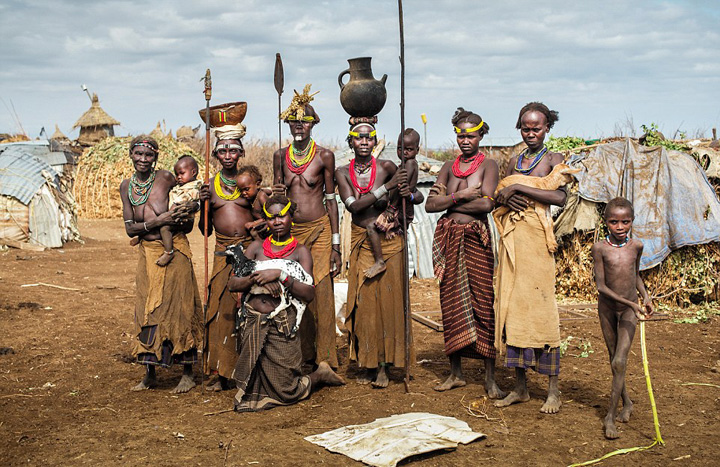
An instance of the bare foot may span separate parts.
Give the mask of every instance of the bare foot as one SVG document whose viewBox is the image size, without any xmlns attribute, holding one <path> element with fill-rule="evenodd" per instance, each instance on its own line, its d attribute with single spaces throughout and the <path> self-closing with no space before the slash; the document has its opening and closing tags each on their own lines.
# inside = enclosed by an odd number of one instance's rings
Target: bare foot
<svg viewBox="0 0 720 467">
<path fill-rule="evenodd" d="M 206 386 L 205 389 L 206 391 L 213 392 L 219 392 L 223 390 L 220 381 L 217 381 L 217 382 L 211 385 Z"/>
<path fill-rule="evenodd" d="M 553 394 L 549 394 L 545 402 L 541 408 L 540 412 L 548 414 L 554 414 L 558 413 L 562 404 L 559 395 Z"/>
<path fill-rule="evenodd" d="M 608 439 L 615 439 L 619 438 L 619 434 L 616 427 L 614 422 L 610 416 L 609 420 L 607 417 L 604 421 L 605 433 L 605 437 Z"/>
<path fill-rule="evenodd" d="M 140 241 L 140 237 L 132 237 L 129 242 L 130 246 L 135 246 L 139 244 L 141 240 Z"/>
<path fill-rule="evenodd" d="M 346 383 L 344 379 L 332 370 L 331 366 L 325 361 L 323 361 L 318 364 L 318 368 L 314 372 L 317 377 L 317 381 L 331 386 L 336 386 L 345 385 Z"/>
<path fill-rule="evenodd" d="M 387 366 L 381 365 L 378 370 L 375 380 L 370 383 L 375 388 L 387 388 L 389 384 L 389 380 Z"/>
<path fill-rule="evenodd" d="M 156 378 L 147 374 L 142 381 L 135 386 L 131 388 L 131 391 L 140 391 L 149 389 L 155 387 L 157 383 Z"/>
<path fill-rule="evenodd" d="M 631 416 L 633 409 L 633 405 L 634 404 L 630 403 L 628 404 L 624 404 L 622 411 L 619 413 L 615 420 L 618 422 L 623 423 L 628 423 L 631 417 Z"/>
<path fill-rule="evenodd" d="M 376 374 L 376 370 L 363 369 L 358 375 L 356 379 L 359 384 L 370 384 L 375 378 Z"/>
<path fill-rule="evenodd" d="M 492 382 L 488 387 L 486 384 L 486 391 L 489 399 L 501 399 L 506 397 L 506 393 L 499 388 L 495 382 Z"/>
<path fill-rule="evenodd" d="M 211 385 L 206 386 L 205 390 L 207 391 L 214 392 L 219 392 L 231 389 L 230 384 L 226 381 L 218 380 L 217 382 Z"/>
<path fill-rule="evenodd" d="M 386 266 L 384 260 L 380 260 L 376 262 L 369 268 L 364 273 L 366 278 L 372 278 L 380 274 L 386 270 Z"/>
<path fill-rule="evenodd" d="M 529 401 L 530 399 L 529 393 L 525 392 L 520 394 L 513 390 L 504 398 L 495 402 L 493 406 L 500 408 L 509 406 L 515 403 L 520 403 Z"/>
<path fill-rule="evenodd" d="M 462 387 L 466 386 L 466 382 L 463 378 L 453 374 L 451 374 L 443 383 L 438 385 L 433 388 L 435 391 L 442 392 L 455 388 Z"/>
<path fill-rule="evenodd" d="M 184 374 L 181 378 L 178 385 L 170 392 L 176 394 L 186 393 L 190 391 L 196 385 L 194 381 L 192 376 L 186 375 Z"/>
<path fill-rule="evenodd" d="M 157 265 L 163 267 L 168 265 L 172 260 L 174 256 L 174 253 L 164 252 L 163 253 L 160 257 L 156 262 Z"/>
</svg>

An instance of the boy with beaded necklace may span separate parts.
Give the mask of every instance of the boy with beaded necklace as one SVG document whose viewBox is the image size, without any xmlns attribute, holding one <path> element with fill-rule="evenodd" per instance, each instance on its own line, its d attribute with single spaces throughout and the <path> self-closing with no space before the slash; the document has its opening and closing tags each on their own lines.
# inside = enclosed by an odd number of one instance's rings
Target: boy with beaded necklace
<svg viewBox="0 0 720 467">
<path fill-rule="evenodd" d="M 615 439 L 619 437 L 615 422 L 628 423 L 632 411 L 632 404 L 625 385 L 625 375 L 627 359 L 635 332 L 637 320 L 643 320 L 653 314 L 652 302 L 647 292 L 639 272 L 639 264 L 643 249 L 642 241 L 629 238 L 634 216 L 633 205 L 625 198 L 618 197 L 609 201 L 605 208 L 604 215 L 609 234 L 606 238 L 595 243 L 592 248 L 595 279 L 599 294 L 598 311 L 602 332 L 608 349 L 613 377 L 609 408 L 604 421 L 606 439 Z M 621 396 L 623 401 L 623 410 L 616 415 L 617 407 Z M 638 291 L 643 299 L 643 307 L 638 304 Z"/>
</svg>

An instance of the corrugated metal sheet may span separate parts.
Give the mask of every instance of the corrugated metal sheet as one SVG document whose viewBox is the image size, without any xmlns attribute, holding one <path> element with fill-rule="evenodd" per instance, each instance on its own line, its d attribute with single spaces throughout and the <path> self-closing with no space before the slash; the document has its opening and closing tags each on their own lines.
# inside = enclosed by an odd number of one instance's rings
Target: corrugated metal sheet
<svg viewBox="0 0 720 467">
<path fill-rule="evenodd" d="M 0 195 L 0 239 L 4 239 L 22 242 L 28 241 L 29 227 L 29 207 L 19 202 L 16 198 Z"/>
<path fill-rule="evenodd" d="M 44 150 L 49 153 L 48 148 L 37 145 L 17 144 L 0 145 L 0 194 L 14 197 L 28 206 L 32 198 L 46 181 L 42 175 L 43 169 L 56 178 L 57 174 L 48 163 L 31 154 L 35 150 Z"/>
</svg>

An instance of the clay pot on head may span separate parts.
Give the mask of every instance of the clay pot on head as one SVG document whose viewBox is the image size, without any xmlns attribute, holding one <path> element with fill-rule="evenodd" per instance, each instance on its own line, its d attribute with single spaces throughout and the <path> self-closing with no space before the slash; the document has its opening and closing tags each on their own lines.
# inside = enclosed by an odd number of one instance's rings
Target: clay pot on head
<svg viewBox="0 0 720 467">
<path fill-rule="evenodd" d="M 378 114 L 383 108 L 386 102 L 387 96 L 385 85 L 387 78 L 387 73 L 379 80 L 374 79 L 371 67 L 371 57 L 359 57 L 361 58 L 348 59 L 349 67 L 338 76 L 338 82 L 341 89 L 340 98 L 341 105 L 348 114 L 353 117 L 372 117 Z M 345 85 L 342 80 L 347 73 L 351 76 Z"/>
</svg>

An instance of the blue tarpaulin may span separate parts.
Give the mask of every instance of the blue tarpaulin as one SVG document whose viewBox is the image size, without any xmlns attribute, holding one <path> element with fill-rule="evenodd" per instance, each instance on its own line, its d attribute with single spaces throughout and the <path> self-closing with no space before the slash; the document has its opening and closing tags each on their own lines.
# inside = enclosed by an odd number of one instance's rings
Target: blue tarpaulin
<svg viewBox="0 0 720 467">
<path fill-rule="evenodd" d="M 571 164 L 584 169 L 575 176 L 579 180 L 578 195 L 589 201 L 605 203 L 617 196 L 625 197 L 633 203 L 635 211 L 632 237 L 641 240 L 644 246 L 640 264 L 641 271 L 659 265 L 674 250 L 687 245 L 694 245 L 720 241 L 720 203 L 703 170 L 689 154 L 677 151 L 669 151 L 662 147 L 644 147 L 632 139 L 597 146 L 591 153 L 573 157 Z"/>
</svg>

